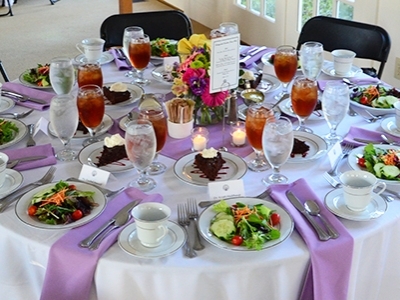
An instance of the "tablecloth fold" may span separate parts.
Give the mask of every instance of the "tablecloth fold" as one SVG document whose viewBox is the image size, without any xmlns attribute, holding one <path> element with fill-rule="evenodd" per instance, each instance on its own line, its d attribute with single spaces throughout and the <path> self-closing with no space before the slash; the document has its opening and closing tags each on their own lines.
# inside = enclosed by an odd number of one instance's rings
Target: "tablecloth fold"
<svg viewBox="0 0 400 300">
<path fill-rule="evenodd" d="M 353 248 L 354 240 L 342 223 L 331 213 L 327 210 L 319 196 L 315 194 L 305 179 L 300 179 L 290 184 L 284 184 L 274 185 L 270 187 L 271 193 L 271 197 L 279 204 L 286 208 L 295 221 L 295 228 L 303 238 L 310 252 L 311 259 L 311 263 L 304 282 L 304 287 L 300 299 L 303 300 L 319 299 L 330 300 L 346 300 L 348 291 L 350 272 L 352 262 Z M 316 200 L 321 209 L 321 213 L 330 221 L 340 234 L 339 238 L 326 241 L 320 241 L 311 226 L 301 213 L 290 203 L 286 196 L 288 190 L 293 192 L 301 202 L 311 199 Z M 316 219 L 317 223 L 320 220 Z"/>
<path fill-rule="evenodd" d="M 345 137 L 344 138 L 343 143 L 350 144 L 357 146 L 362 146 L 367 144 L 365 143 L 359 142 L 354 140 L 354 138 L 358 138 L 365 139 L 378 142 L 384 142 L 381 136 L 385 132 L 371 130 L 359 127 L 353 126 L 351 126 L 349 131 Z M 400 138 L 390 135 L 390 136 L 394 141 L 399 142 L 400 142 Z"/>
<path fill-rule="evenodd" d="M 49 108 L 51 99 L 56 95 L 51 88 L 50 91 L 46 91 L 32 88 L 25 86 L 19 83 L 11 82 L 7 82 L 3 84 L 2 90 L 5 90 L 26 95 L 33 98 L 43 100 L 47 102 L 46 104 L 41 104 L 29 101 L 23 102 L 15 101 L 17 105 L 35 109 L 36 110 L 45 110 Z"/>
<path fill-rule="evenodd" d="M 92 233 L 112 217 L 123 207 L 128 203 L 136 199 L 143 199 L 141 203 L 146 202 L 162 202 L 163 198 L 160 194 L 147 195 L 136 189 L 132 188 L 128 188 L 108 203 L 106 209 L 98 218 L 87 224 L 71 230 L 55 242 L 51 247 L 49 257 L 44 283 L 40 300 L 47 300 L 62 299 L 64 300 L 89 299 L 91 287 L 97 263 L 100 258 L 117 240 L 118 234 L 122 231 L 125 226 L 114 230 L 101 244 L 97 250 L 93 251 L 78 246 L 79 242 Z M 134 221 L 131 219 L 127 225 Z"/>
</svg>

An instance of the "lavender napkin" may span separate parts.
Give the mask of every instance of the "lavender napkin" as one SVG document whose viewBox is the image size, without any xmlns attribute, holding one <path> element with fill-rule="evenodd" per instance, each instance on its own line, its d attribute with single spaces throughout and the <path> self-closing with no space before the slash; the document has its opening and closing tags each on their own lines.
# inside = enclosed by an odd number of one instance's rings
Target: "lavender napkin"
<svg viewBox="0 0 400 300">
<path fill-rule="evenodd" d="M 380 83 L 380 81 L 378 78 L 368 77 L 365 77 L 361 78 L 351 78 L 351 82 L 357 85 L 361 85 L 376 84 Z M 319 80 L 317 81 L 319 89 L 322 91 L 324 90 L 327 82 L 330 81 L 335 80 L 333 79 L 329 80 Z M 338 79 L 338 81 L 341 81 L 341 79 Z"/>
<path fill-rule="evenodd" d="M 18 165 L 14 167 L 14 169 L 20 171 L 32 169 L 50 165 L 53 165 L 57 163 L 54 152 L 54 149 L 50 143 L 42 145 L 24 148 L 9 150 L 11 149 L 1 150 L 8 155 L 10 160 L 14 159 L 18 159 L 31 156 L 46 156 L 48 157 L 40 160 L 22 162 L 18 163 Z"/>
<path fill-rule="evenodd" d="M 117 228 L 103 241 L 97 250 L 93 251 L 78 246 L 79 242 L 92 233 L 111 218 L 124 206 L 135 199 L 143 199 L 141 203 L 146 202 L 162 202 L 162 196 L 159 194 L 147 195 L 136 189 L 132 188 L 128 188 L 107 204 L 105 211 L 99 217 L 87 224 L 71 230 L 54 243 L 50 250 L 48 263 L 40 300 L 64 299 L 63 300 L 89 299 L 92 282 L 97 263 L 100 258 L 117 240 L 118 235 L 124 228 Z M 129 223 L 134 221 L 131 219 Z"/>
<path fill-rule="evenodd" d="M 381 139 L 381 134 L 383 134 L 383 132 L 370 130 L 358 127 L 352 126 L 349 131 L 347 135 L 344 138 L 343 143 L 352 144 L 352 145 L 361 146 L 366 144 L 367 143 L 362 143 L 354 140 L 354 138 L 366 139 L 369 140 L 378 142 L 384 142 L 382 138 Z M 397 142 L 400 142 L 400 138 L 390 135 L 391 138 Z"/>
<path fill-rule="evenodd" d="M 247 56 L 239 60 L 240 66 L 244 68 L 248 68 L 252 66 L 253 63 L 257 62 L 261 59 L 263 55 L 269 52 L 271 52 L 271 48 L 266 48 L 266 49 L 259 52 L 249 58 Z M 243 51 L 240 52 L 243 53 L 248 53 L 249 49 L 251 52 L 252 50 L 257 51 L 254 49 L 258 49 L 261 48 L 256 46 L 252 46 Z"/>
<path fill-rule="evenodd" d="M 132 68 L 127 62 L 126 60 L 119 59 L 120 56 L 118 52 L 118 49 L 113 48 L 108 51 L 113 55 L 115 64 L 116 64 L 119 70 L 131 70 Z"/>
<path fill-rule="evenodd" d="M 7 82 L 3 84 L 2 89 L 5 90 L 25 95 L 37 99 L 45 100 L 48 104 L 41 104 L 29 101 L 24 102 L 14 101 L 19 105 L 37 110 L 44 110 L 49 108 L 51 100 L 56 94 L 51 89 L 51 92 L 27 87 L 21 84 L 12 82 Z"/>
<path fill-rule="evenodd" d="M 281 184 L 271 186 L 271 195 L 274 200 L 288 211 L 294 220 L 296 229 L 303 238 L 309 249 L 311 261 L 305 280 L 302 293 L 299 299 L 304 300 L 318 299 L 331 300 L 346 300 L 347 297 L 354 241 L 352 237 L 340 221 L 331 213 L 326 208 L 323 203 L 304 179 L 300 179 L 290 184 Z M 289 189 L 303 202 L 308 199 L 312 199 L 318 202 L 321 209 L 321 214 L 325 216 L 340 233 L 340 237 L 336 239 L 331 239 L 327 241 L 320 241 L 311 226 L 301 213 L 287 200 L 286 193 Z"/>
</svg>

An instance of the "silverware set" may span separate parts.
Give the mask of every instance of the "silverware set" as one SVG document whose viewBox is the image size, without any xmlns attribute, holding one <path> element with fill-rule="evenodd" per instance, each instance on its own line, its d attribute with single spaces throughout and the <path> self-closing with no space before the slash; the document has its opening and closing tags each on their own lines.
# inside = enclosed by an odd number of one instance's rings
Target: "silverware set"
<svg viewBox="0 0 400 300">
<path fill-rule="evenodd" d="M 186 204 L 178 204 L 177 206 L 178 220 L 178 224 L 184 228 L 186 232 L 187 239 L 185 245 L 184 244 L 185 256 L 186 256 L 190 258 L 193 258 L 197 256 L 197 254 L 194 250 L 192 246 L 192 243 L 191 236 L 189 233 L 189 227 L 190 221 L 188 217 L 187 212 L 185 205 Z"/>
<path fill-rule="evenodd" d="M 2 96 L 10 97 L 14 99 L 15 101 L 20 102 L 24 102 L 28 101 L 40 104 L 48 104 L 46 101 L 39 99 L 29 97 L 29 96 L 13 92 L 4 90 L 2 90 L 1 93 Z"/>
</svg>

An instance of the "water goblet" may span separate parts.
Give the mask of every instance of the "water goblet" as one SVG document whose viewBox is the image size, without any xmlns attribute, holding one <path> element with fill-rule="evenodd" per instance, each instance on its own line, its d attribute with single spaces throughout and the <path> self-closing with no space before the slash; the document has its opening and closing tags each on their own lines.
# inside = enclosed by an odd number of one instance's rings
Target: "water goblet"
<svg viewBox="0 0 400 300">
<path fill-rule="evenodd" d="M 274 113 L 269 104 L 263 103 L 255 103 L 250 105 L 247 111 L 246 119 L 245 123 L 246 135 L 249 143 L 252 147 L 256 155 L 255 159 L 247 163 L 249 169 L 253 171 L 258 172 L 264 171 L 270 168 L 270 167 L 264 156 L 262 146 L 262 134 L 265 124 L 269 122 L 274 119 Z"/>
<path fill-rule="evenodd" d="M 49 74 L 51 85 L 54 91 L 59 95 L 66 94 L 70 93 L 75 83 L 75 71 L 71 59 L 67 57 L 56 57 L 51 60 L 50 66 L 50 70 Z"/>
<path fill-rule="evenodd" d="M 77 103 L 79 115 L 79 119 L 88 130 L 91 137 L 83 142 L 84 147 L 85 146 L 101 140 L 95 137 L 96 131 L 100 126 L 104 117 L 105 109 L 104 97 L 102 88 L 96 85 L 86 85 L 79 88 L 78 93 L 77 99 Z"/>
<path fill-rule="evenodd" d="M 284 95 L 288 93 L 288 86 L 291 81 L 295 75 L 298 65 L 298 61 L 297 52 L 295 48 L 291 46 L 287 45 L 283 45 L 278 47 L 276 52 L 274 56 L 274 63 L 273 61 L 274 68 L 277 78 L 281 81 L 282 85 L 282 92 L 278 94 L 275 98 L 277 100 L 281 99 Z"/>
<path fill-rule="evenodd" d="M 324 138 L 330 146 L 339 141 L 343 141 L 343 137 L 337 135 L 336 131 L 337 127 L 344 118 L 349 108 L 349 104 L 350 100 L 349 95 L 349 90 L 348 86 L 344 83 L 339 81 L 328 81 L 322 95 L 322 111 L 325 119 L 330 129 L 330 131 Z"/>
<path fill-rule="evenodd" d="M 78 125 L 78 113 L 77 102 L 75 97 L 69 94 L 63 94 L 61 95 L 57 95 L 52 98 L 50 105 L 50 123 L 56 134 L 63 144 L 64 145 L 64 149 L 56 153 L 56 158 L 62 161 L 71 161 L 75 159 L 76 155 L 75 151 L 71 150 L 69 146 L 69 142 L 75 133 Z"/>
<path fill-rule="evenodd" d="M 318 92 L 317 81 L 308 79 L 304 76 L 297 76 L 294 80 L 291 93 L 291 102 L 292 108 L 297 117 L 299 121 L 299 126 L 295 129 L 298 131 L 312 132 L 312 130 L 305 126 L 305 122 L 308 118 L 313 112 L 317 104 L 318 100 Z"/>
<path fill-rule="evenodd" d="M 89 63 L 82 63 L 78 66 L 77 77 L 78 86 L 80 87 L 91 84 L 96 85 L 102 88 L 103 84 L 103 76 L 100 64 L 99 62 L 91 62 Z"/>
<path fill-rule="evenodd" d="M 141 37 L 132 37 L 130 42 L 129 49 L 129 56 L 132 66 L 136 69 L 137 73 L 137 78 L 131 83 L 136 83 L 140 85 L 146 85 L 150 83 L 150 80 L 143 77 L 143 72 L 145 68 L 146 68 L 150 61 L 151 52 L 150 39 L 148 35 L 145 34 Z"/>
<path fill-rule="evenodd" d="M 266 123 L 262 135 L 262 144 L 264 155 L 273 169 L 273 173 L 262 181 L 267 185 L 277 183 L 286 183 L 289 179 L 280 173 L 280 167 L 285 164 L 289 157 L 293 147 L 293 130 L 291 121 L 285 117 L 280 117 L 280 118 Z"/>
<path fill-rule="evenodd" d="M 316 80 L 321 72 L 324 59 L 323 56 L 323 45 L 318 42 L 306 42 L 301 46 L 300 53 L 300 59 L 302 71 L 305 77 L 312 80 Z"/>
<path fill-rule="evenodd" d="M 123 50 L 127 58 L 128 56 L 129 58 L 129 47 L 132 37 L 141 37 L 144 35 L 144 31 L 141 27 L 137 26 L 129 26 L 124 29 L 123 38 Z M 127 77 L 132 77 L 136 76 L 136 71 L 133 69 L 125 73 L 126 78 Z"/>
<path fill-rule="evenodd" d="M 138 119 L 128 123 L 125 136 L 125 147 L 129 159 L 138 172 L 139 177 L 128 185 L 144 191 L 148 191 L 152 189 L 156 186 L 155 180 L 148 176 L 146 171 L 153 160 L 156 152 L 156 135 L 152 124 L 150 121 L 142 119 Z"/>
</svg>

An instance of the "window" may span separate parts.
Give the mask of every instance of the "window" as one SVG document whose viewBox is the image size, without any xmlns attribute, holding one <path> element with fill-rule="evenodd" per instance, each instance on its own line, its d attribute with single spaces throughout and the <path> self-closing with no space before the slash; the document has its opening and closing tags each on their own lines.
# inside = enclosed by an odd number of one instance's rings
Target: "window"
<svg viewBox="0 0 400 300">
<path fill-rule="evenodd" d="M 266 18 L 275 19 L 276 9 L 276 1 L 278 0 L 236 0 L 236 3 L 241 7 L 250 11 L 255 14 L 263 16 Z"/>
</svg>

